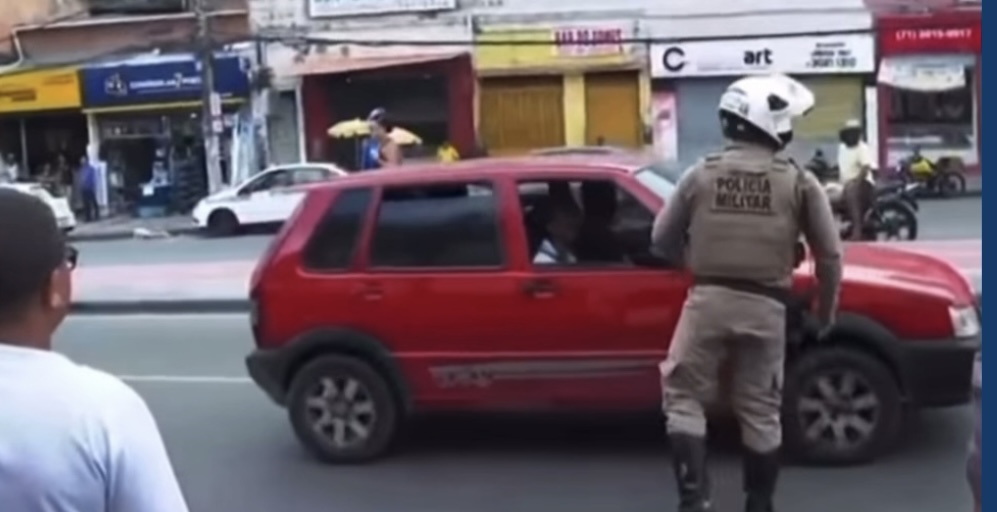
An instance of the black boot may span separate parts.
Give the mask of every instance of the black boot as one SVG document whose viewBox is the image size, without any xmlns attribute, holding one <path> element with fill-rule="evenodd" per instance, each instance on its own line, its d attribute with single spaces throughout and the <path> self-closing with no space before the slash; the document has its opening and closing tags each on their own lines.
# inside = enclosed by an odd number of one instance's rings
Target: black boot
<svg viewBox="0 0 997 512">
<path fill-rule="evenodd" d="M 679 495 L 679 512 L 708 512 L 712 511 L 709 482 L 706 464 L 706 455 L 707 451 L 705 438 L 681 434 L 671 434 L 670 439 L 672 451 L 672 458 Z"/>
<path fill-rule="evenodd" d="M 775 491 L 780 468 L 779 449 L 766 453 L 759 453 L 746 449 L 743 461 L 743 489 L 746 494 L 745 512 L 774 512 L 773 498 Z"/>
</svg>

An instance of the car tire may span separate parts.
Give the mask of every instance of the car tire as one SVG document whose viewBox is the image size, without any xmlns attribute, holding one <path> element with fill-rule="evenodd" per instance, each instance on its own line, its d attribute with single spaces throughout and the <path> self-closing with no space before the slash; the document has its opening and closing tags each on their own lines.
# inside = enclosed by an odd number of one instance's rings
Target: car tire
<svg viewBox="0 0 997 512">
<path fill-rule="evenodd" d="M 904 411 L 901 392 L 891 370 L 871 354 L 856 348 L 837 346 L 807 350 L 790 362 L 786 373 L 783 402 L 783 429 L 784 443 L 790 455 L 800 462 L 829 465 L 844 465 L 866 463 L 889 451 L 899 437 Z M 849 391 L 846 377 L 854 384 Z M 847 441 L 842 444 L 835 444 L 836 439 Z M 827 385 L 833 387 L 834 393 L 828 392 Z"/>
<path fill-rule="evenodd" d="M 207 228 L 210 235 L 218 237 L 223 237 L 230 236 L 236 233 L 240 226 L 239 220 L 233 212 L 227 209 L 220 209 L 211 213 L 207 222 Z"/>
<path fill-rule="evenodd" d="M 288 395 L 287 406 L 290 422 L 299 441 L 311 454 L 321 461 L 330 464 L 361 464 L 377 459 L 387 452 L 396 436 L 400 414 L 399 404 L 386 379 L 370 365 L 359 359 L 343 356 L 327 355 L 309 362 L 294 376 Z M 313 403 L 322 393 L 326 397 L 323 404 L 317 405 Z"/>
</svg>

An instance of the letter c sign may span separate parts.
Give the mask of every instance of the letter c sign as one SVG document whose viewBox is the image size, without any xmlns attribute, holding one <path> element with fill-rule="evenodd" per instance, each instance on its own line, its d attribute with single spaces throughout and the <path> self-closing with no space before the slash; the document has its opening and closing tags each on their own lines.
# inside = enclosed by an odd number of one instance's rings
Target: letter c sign
<svg viewBox="0 0 997 512">
<path fill-rule="evenodd" d="M 680 47 L 670 47 L 665 50 L 662 55 L 662 64 L 665 69 L 671 72 L 679 72 L 685 67 L 686 63 L 684 50 Z"/>
</svg>

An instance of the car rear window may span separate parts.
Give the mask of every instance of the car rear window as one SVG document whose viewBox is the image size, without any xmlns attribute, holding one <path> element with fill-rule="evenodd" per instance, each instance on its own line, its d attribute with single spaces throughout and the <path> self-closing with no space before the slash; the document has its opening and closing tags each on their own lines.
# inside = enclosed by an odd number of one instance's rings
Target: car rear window
<svg viewBox="0 0 997 512">
<path fill-rule="evenodd" d="M 341 191 L 336 196 L 318 224 L 306 246 L 303 256 L 304 265 L 309 269 L 331 271 L 348 269 L 353 260 L 366 213 L 373 195 L 372 190 L 368 188 L 355 188 Z"/>
<path fill-rule="evenodd" d="M 454 183 L 384 188 L 371 242 L 369 263 L 371 267 L 387 268 L 498 267 L 505 261 L 499 226 L 499 205 L 496 192 L 490 182 L 478 183 Z"/>
</svg>

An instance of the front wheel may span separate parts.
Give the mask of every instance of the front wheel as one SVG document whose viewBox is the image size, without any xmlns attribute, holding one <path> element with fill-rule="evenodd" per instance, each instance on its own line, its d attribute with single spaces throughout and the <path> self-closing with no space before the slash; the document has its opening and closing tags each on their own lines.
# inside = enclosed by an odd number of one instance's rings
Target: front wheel
<svg viewBox="0 0 997 512">
<path fill-rule="evenodd" d="M 873 356 L 859 349 L 839 346 L 806 350 L 787 367 L 783 404 L 783 429 L 784 441 L 789 452 L 803 462 L 841 465 L 868 462 L 885 453 L 894 446 L 902 425 L 903 409 L 900 390 L 889 368 Z"/>
<path fill-rule="evenodd" d="M 216 237 L 225 237 L 234 235 L 239 230 L 240 224 L 238 219 L 234 213 L 227 209 L 220 209 L 211 213 L 207 222 L 207 230 L 210 235 Z"/>
<path fill-rule="evenodd" d="M 898 241 L 907 241 L 916 240 L 918 235 L 918 221 L 916 212 L 907 204 L 900 200 L 888 200 L 875 205 L 868 219 L 869 226 L 874 233 L 873 239 L 877 240 Z"/>
</svg>

